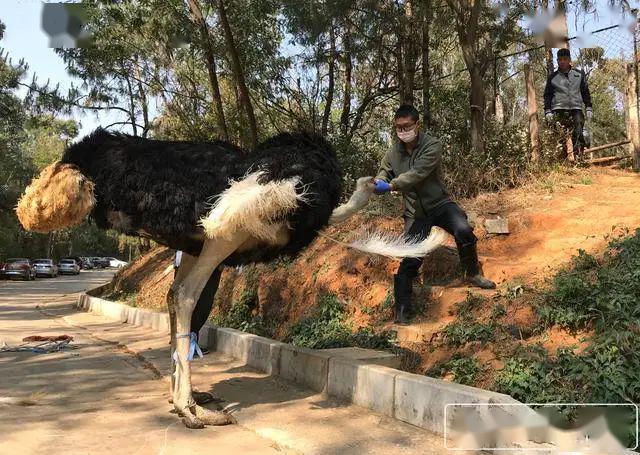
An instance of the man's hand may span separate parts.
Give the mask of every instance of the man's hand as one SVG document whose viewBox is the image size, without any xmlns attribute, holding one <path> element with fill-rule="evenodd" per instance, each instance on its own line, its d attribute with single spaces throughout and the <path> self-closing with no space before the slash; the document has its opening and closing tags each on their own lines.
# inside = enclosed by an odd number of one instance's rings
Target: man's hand
<svg viewBox="0 0 640 455">
<path fill-rule="evenodd" d="M 592 108 L 587 108 L 586 111 L 586 118 L 589 120 L 591 120 L 593 116 L 593 112 Z"/>
<path fill-rule="evenodd" d="M 374 182 L 375 186 L 374 191 L 375 194 L 383 194 L 392 191 L 392 186 L 388 183 L 380 179 L 375 179 Z"/>
<path fill-rule="evenodd" d="M 553 112 L 551 111 L 546 111 L 545 114 L 545 119 L 549 122 L 553 121 L 554 117 Z"/>
</svg>

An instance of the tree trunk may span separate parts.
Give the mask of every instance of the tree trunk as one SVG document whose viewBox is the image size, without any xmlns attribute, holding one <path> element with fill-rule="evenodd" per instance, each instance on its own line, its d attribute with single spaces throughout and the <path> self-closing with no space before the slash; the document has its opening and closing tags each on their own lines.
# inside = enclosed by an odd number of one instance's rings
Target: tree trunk
<svg viewBox="0 0 640 455">
<path fill-rule="evenodd" d="M 333 26 L 330 27 L 330 54 L 328 64 L 328 83 L 327 96 L 326 98 L 322 121 L 321 130 L 322 135 L 326 136 L 328 132 L 328 127 L 331 111 L 335 88 L 335 60 L 336 56 L 335 37 L 335 31 Z"/>
<path fill-rule="evenodd" d="M 344 32 L 343 41 L 343 53 L 344 75 L 344 88 L 342 112 L 340 122 L 342 135 L 346 135 L 349 127 L 349 120 L 351 105 L 352 72 L 351 38 L 350 33 L 347 27 Z"/>
<path fill-rule="evenodd" d="M 197 0 L 188 0 L 192 20 L 199 29 L 203 48 L 207 64 L 208 75 L 212 93 L 213 104 L 216 114 L 216 119 L 221 139 L 225 140 L 229 140 L 229 135 L 224 112 L 222 99 L 217 74 L 217 70 L 215 58 L 209 35 L 209 31 L 200 7 Z"/>
<path fill-rule="evenodd" d="M 398 35 L 396 46 L 396 53 L 397 72 L 397 82 L 399 93 L 400 100 L 400 104 L 405 104 L 409 101 L 406 100 L 406 86 L 404 66 L 403 62 L 404 60 L 404 54 L 403 50 L 402 37 Z"/>
<path fill-rule="evenodd" d="M 130 78 L 125 75 L 125 79 L 127 86 L 127 90 L 129 98 L 129 120 L 131 124 L 133 136 L 138 136 L 137 130 L 137 126 L 135 108 L 135 100 L 134 96 L 133 89 Z M 129 71 L 122 64 L 121 66 L 124 74 Z"/>
<path fill-rule="evenodd" d="M 134 69 L 135 73 L 138 83 L 138 92 L 141 103 L 143 118 L 143 128 L 142 137 L 146 138 L 150 129 L 149 115 L 148 108 L 148 102 L 145 89 L 142 83 L 142 76 L 137 56 L 134 62 Z"/>
<path fill-rule="evenodd" d="M 413 0 L 406 0 L 404 12 L 404 23 L 401 21 L 403 31 L 406 30 L 406 34 L 399 34 L 402 38 L 405 44 L 405 48 L 403 64 L 403 69 L 405 81 L 404 90 L 405 92 L 403 97 L 406 103 L 414 105 L 414 90 L 416 66 L 416 49 L 415 42 L 417 34 L 415 20 L 415 9 Z"/>
<path fill-rule="evenodd" d="M 626 105 L 627 135 L 627 139 L 630 141 L 629 146 L 629 154 L 631 155 L 634 170 L 640 170 L 640 120 L 638 117 L 638 104 L 637 83 L 634 65 L 630 63 L 627 67 Z"/>
<path fill-rule="evenodd" d="M 471 86 L 470 99 L 471 124 L 470 126 L 471 142 L 474 152 L 481 155 L 484 153 L 484 138 L 483 133 L 484 129 L 485 95 L 485 90 L 483 76 L 478 65 L 474 65 L 470 71 Z"/>
<path fill-rule="evenodd" d="M 257 144 L 257 125 L 249 91 L 246 84 L 245 76 L 233 36 L 232 30 L 227 17 L 224 4 L 224 0 L 218 0 L 218 6 L 220 21 L 224 32 L 227 49 L 229 53 L 232 65 L 232 69 L 234 76 L 241 98 L 242 103 L 247 117 L 250 135 L 251 145 L 253 149 Z"/>
<path fill-rule="evenodd" d="M 425 128 L 431 128 L 430 96 L 430 84 L 431 80 L 430 67 L 430 23 L 433 17 L 432 10 L 431 0 L 424 0 L 423 10 L 422 35 L 422 90 L 423 112 L 423 123 Z"/>
<path fill-rule="evenodd" d="M 547 76 L 554 72 L 554 65 L 553 58 L 552 47 L 551 43 L 549 43 L 548 39 L 545 39 L 545 58 L 546 62 Z M 541 0 L 542 14 L 548 14 L 549 10 L 549 0 Z"/>
<path fill-rule="evenodd" d="M 536 97 L 534 75 L 530 65 L 525 63 L 524 68 L 527 104 L 528 118 L 531 152 L 531 161 L 535 162 L 539 161 L 541 148 L 539 130 L 539 126 L 537 114 L 537 101 Z"/>
<path fill-rule="evenodd" d="M 567 13 L 566 0 L 556 0 L 557 9 L 557 13 L 559 17 L 559 23 L 561 32 L 563 37 L 568 39 L 569 38 L 567 21 L 566 14 Z M 568 49 L 570 48 L 568 40 L 561 47 Z"/>
<path fill-rule="evenodd" d="M 55 239 L 56 231 L 51 231 L 48 236 L 47 249 L 47 258 L 51 258 L 53 255 L 53 248 L 55 241 Z"/>
<path fill-rule="evenodd" d="M 243 133 L 242 124 L 242 113 L 244 109 L 242 99 L 239 88 L 236 83 L 233 88 L 236 103 L 237 119 L 237 125 L 235 137 L 235 143 L 240 147 L 244 147 L 246 141 L 246 137 Z"/>
<path fill-rule="evenodd" d="M 482 8 L 484 4 L 483 0 L 468 1 L 446 0 L 455 14 L 456 30 L 465 65 L 470 74 L 470 131 L 472 150 L 478 154 L 484 154 L 484 121 L 486 98 L 484 82 L 485 62 L 481 60 L 480 41 L 480 17 Z"/>
</svg>

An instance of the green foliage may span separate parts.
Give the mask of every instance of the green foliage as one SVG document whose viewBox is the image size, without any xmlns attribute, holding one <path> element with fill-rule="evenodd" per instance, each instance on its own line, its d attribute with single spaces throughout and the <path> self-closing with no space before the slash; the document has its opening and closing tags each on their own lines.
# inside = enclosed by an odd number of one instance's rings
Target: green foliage
<svg viewBox="0 0 640 455">
<path fill-rule="evenodd" d="M 453 374 L 453 380 L 458 383 L 468 385 L 474 385 L 478 379 L 478 375 L 483 371 L 482 367 L 474 357 L 467 357 L 459 353 L 453 355 L 450 359 L 435 366 L 425 373 L 427 376 L 436 377 L 444 377 L 449 374 Z"/>
<path fill-rule="evenodd" d="M 493 324 L 484 324 L 466 319 L 462 319 L 449 324 L 444 328 L 443 333 L 445 336 L 446 343 L 450 345 L 463 345 L 469 342 L 479 341 L 484 343 L 493 339 L 495 330 Z"/>
<path fill-rule="evenodd" d="M 32 116 L 26 123 L 28 139 L 25 145 L 25 151 L 29 154 L 34 167 L 38 171 L 55 161 L 59 160 L 70 140 L 74 139 L 78 133 L 78 124 L 72 120 L 65 120 L 59 119 L 51 115 Z"/>
<path fill-rule="evenodd" d="M 589 176 L 582 176 L 579 181 L 579 183 L 585 185 L 589 185 L 593 184 L 593 179 Z"/>
<path fill-rule="evenodd" d="M 524 350 L 506 361 L 505 366 L 495 378 L 494 390 L 509 394 L 518 400 L 527 403 L 612 403 L 637 402 L 640 390 L 637 382 L 640 378 L 638 358 L 630 359 L 622 354 L 616 346 L 596 345 L 581 354 L 575 354 L 571 349 L 560 349 L 555 357 L 548 356 L 542 347 Z M 624 444 L 635 439 L 635 419 L 612 429 Z M 571 420 L 571 410 L 564 409 L 566 417 Z"/>
<path fill-rule="evenodd" d="M 636 305 L 640 298 L 640 230 L 633 235 L 623 239 L 612 240 L 601 264 L 592 256 L 580 250 L 571 265 L 557 274 L 553 282 L 553 287 L 538 306 L 538 311 L 543 321 L 548 325 L 556 324 L 570 329 L 593 328 L 597 335 L 617 344 L 626 351 L 629 347 L 635 331 L 640 324 L 640 308 Z"/>
<path fill-rule="evenodd" d="M 485 343 L 494 339 L 500 328 L 498 320 L 506 314 L 506 309 L 503 304 L 498 304 L 492 307 L 488 323 L 484 323 L 477 321 L 474 317 L 474 313 L 488 300 L 483 296 L 469 292 L 464 300 L 455 304 L 454 306 L 457 319 L 453 322 L 447 325 L 443 330 L 446 344 L 453 346 L 461 346 L 471 342 L 478 342 Z"/>
<path fill-rule="evenodd" d="M 0 260 L 9 256 L 40 257 L 50 257 L 54 259 L 69 255 L 97 255 L 118 256 L 118 236 L 113 232 L 106 232 L 87 222 L 77 227 L 44 235 L 25 231 L 20 226 L 13 210 L 19 197 L 31 179 L 39 170 L 60 158 L 68 142 L 78 135 L 78 122 L 42 113 L 46 106 L 38 103 L 47 101 L 43 98 L 21 100 L 17 95 L 17 90 L 26 73 L 26 64 L 22 61 L 14 65 L 7 54 L 0 52 Z M 0 30 L 5 28 L 0 22 Z"/>
<path fill-rule="evenodd" d="M 127 291 L 120 289 L 113 289 L 112 291 L 101 297 L 107 300 L 123 302 L 127 305 L 133 307 L 137 307 L 137 292 L 133 292 Z"/>
<path fill-rule="evenodd" d="M 374 176 L 377 172 L 380 161 L 382 157 L 381 149 L 386 151 L 382 144 L 375 148 L 376 143 L 364 142 L 357 144 L 350 140 L 343 137 L 338 137 L 334 144 L 336 151 L 343 173 L 343 178 L 347 188 L 351 189 L 357 178 L 364 176 Z"/>
<path fill-rule="evenodd" d="M 566 390 L 560 390 L 561 396 L 556 396 L 557 390 L 553 386 L 555 378 L 549 375 L 547 360 L 541 352 L 535 349 L 526 354 L 522 353 L 507 360 L 504 367 L 495 378 L 494 390 L 509 394 L 518 400 L 527 403 L 540 403 L 557 401 L 562 402 L 572 402 L 566 395 L 572 391 Z"/>
<path fill-rule="evenodd" d="M 488 120 L 486 125 L 485 138 L 485 150 L 483 154 L 469 152 L 470 146 L 465 144 L 467 138 L 463 135 L 462 137 L 451 134 L 451 142 L 444 141 L 445 149 L 443 156 L 443 163 L 448 188 L 458 197 L 472 197 L 483 191 L 495 191 L 501 188 L 515 187 L 530 175 L 529 170 L 530 166 L 527 130 L 518 125 L 498 125 Z"/>
<path fill-rule="evenodd" d="M 222 327 L 227 327 L 236 329 L 262 336 L 271 336 L 272 332 L 271 328 L 267 326 L 261 315 L 256 314 L 256 310 L 258 302 L 257 290 L 254 288 L 247 288 L 242 293 L 240 299 L 234 302 L 226 313 L 212 316 L 211 321 L 216 325 Z"/>
<path fill-rule="evenodd" d="M 603 403 L 636 402 L 640 401 L 640 310 L 637 305 L 640 300 L 640 228 L 633 235 L 611 241 L 607 252 L 601 261 L 581 250 L 574 258 L 571 265 L 557 274 L 550 289 L 541 299 L 537 310 L 546 326 L 557 325 L 573 329 L 585 329 L 593 332 L 588 346 L 578 353 L 571 349 L 560 349 L 552 357 L 541 347 L 523 348 L 506 360 L 505 366 L 496 377 L 494 387 L 497 391 L 508 393 L 523 402 L 580 402 Z M 627 437 L 626 429 L 623 425 L 617 435 L 623 439 Z"/>
<path fill-rule="evenodd" d="M 347 314 L 343 305 L 334 294 L 324 293 L 318 297 L 317 306 L 312 314 L 291 327 L 286 341 L 298 346 L 319 349 L 355 346 L 359 347 L 377 349 L 389 349 L 393 346 L 390 333 L 384 332 L 376 335 L 371 329 L 361 329 L 354 332 L 347 323 L 346 318 Z"/>
<path fill-rule="evenodd" d="M 466 298 L 462 301 L 455 304 L 454 307 L 457 314 L 462 317 L 468 317 L 472 311 L 478 308 L 486 299 L 484 296 L 470 292 L 468 292 Z"/>
</svg>

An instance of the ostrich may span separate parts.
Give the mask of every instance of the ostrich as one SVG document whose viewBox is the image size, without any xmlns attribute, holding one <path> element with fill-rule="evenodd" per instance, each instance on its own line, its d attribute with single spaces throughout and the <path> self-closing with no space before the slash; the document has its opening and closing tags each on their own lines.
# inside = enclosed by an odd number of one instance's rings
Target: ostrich
<svg viewBox="0 0 640 455">
<path fill-rule="evenodd" d="M 126 234 L 149 238 L 159 243 L 184 252 L 182 263 L 166 298 L 170 314 L 172 363 L 171 390 L 173 406 L 188 428 L 234 423 L 235 419 L 228 413 L 206 409 L 194 400 L 190 376 L 190 351 L 196 343 L 194 336 L 205 322 L 211 308 L 211 302 L 204 303 L 199 300 L 203 288 L 211 280 L 216 288 L 220 265 L 237 265 L 270 260 L 282 255 L 294 255 L 306 247 L 328 223 L 340 223 L 366 205 L 373 191 L 373 179 L 369 177 L 359 179 L 354 193 L 347 203 L 339 207 L 342 176 L 335 152 L 325 138 L 309 133 L 282 133 L 261 143 L 250 154 L 224 141 L 203 142 L 154 140 L 114 133 L 99 129 L 66 150 L 61 160 L 50 165 L 27 187 L 16 208 L 17 216 L 26 230 L 45 232 L 77 225 L 90 216 L 100 228 L 116 230 Z M 400 256 L 426 254 L 440 243 L 443 234 L 435 232 L 423 242 L 407 242 L 402 239 L 389 242 L 377 237 L 372 241 L 351 245 L 365 251 Z"/>
</svg>

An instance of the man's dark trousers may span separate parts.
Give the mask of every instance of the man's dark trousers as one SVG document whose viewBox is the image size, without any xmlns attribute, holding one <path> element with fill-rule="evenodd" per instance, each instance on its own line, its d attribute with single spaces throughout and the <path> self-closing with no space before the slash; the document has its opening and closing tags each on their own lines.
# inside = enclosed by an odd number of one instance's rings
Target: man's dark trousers
<svg viewBox="0 0 640 455">
<path fill-rule="evenodd" d="M 454 237 L 460 257 L 460 261 L 466 276 L 474 276 L 479 273 L 478 260 L 476 248 L 477 240 L 463 210 L 455 202 L 448 202 L 431 211 L 426 217 L 413 219 L 405 218 L 405 237 L 411 239 L 424 240 L 429 234 L 433 226 L 439 226 Z M 423 258 L 404 258 L 398 268 L 397 275 L 406 277 L 410 280 L 417 277 L 419 269 L 423 262 Z"/>
<path fill-rule="evenodd" d="M 584 122 L 584 115 L 582 109 L 573 109 L 569 110 L 563 109 L 553 111 L 554 116 L 566 131 L 571 131 L 572 142 L 573 146 L 573 151 L 575 158 L 580 153 L 585 143 L 583 134 Z"/>
</svg>

